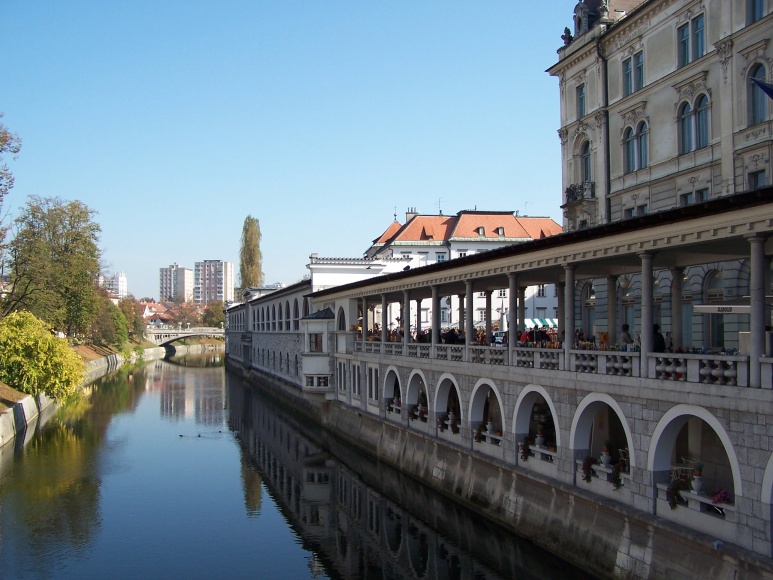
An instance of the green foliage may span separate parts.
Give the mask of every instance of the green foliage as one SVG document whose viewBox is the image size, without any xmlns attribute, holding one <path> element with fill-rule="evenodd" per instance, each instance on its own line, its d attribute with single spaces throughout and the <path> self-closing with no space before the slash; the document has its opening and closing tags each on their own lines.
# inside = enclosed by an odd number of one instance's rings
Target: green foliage
<svg viewBox="0 0 773 580">
<path fill-rule="evenodd" d="M 0 207 L 3 200 L 14 184 L 14 177 L 6 163 L 3 154 L 10 153 L 15 158 L 21 147 L 21 141 L 17 135 L 12 133 L 0 122 Z"/>
<path fill-rule="evenodd" d="M 121 348 L 128 340 L 127 322 L 121 309 L 114 305 L 104 291 L 99 290 L 99 299 L 98 312 L 91 326 L 91 339 L 94 344 Z"/>
<path fill-rule="evenodd" d="M 263 282 L 262 261 L 262 254 L 260 248 L 261 235 L 259 221 L 250 215 L 245 218 L 241 239 L 240 260 L 240 283 L 242 291 L 246 290 L 247 288 L 260 286 Z"/>
<path fill-rule="evenodd" d="M 98 239 L 101 229 L 92 219 L 95 213 L 80 201 L 65 202 L 57 198 L 42 199 L 32 196 L 15 221 L 16 233 L 9 245 L 8 260 L 11 270 L 11 291 L 3 298 L 2 309 L 4 314 L 20 310 L 28 310 L 58 330 L 63 330 L 70 336 L 87 334 L 91 324 L 100 311 L 96 282 L 100 272 Z"/>
<path fill-rule="evenodd" d="M 144 309 L 137 300 L 132 296 L 128 295 L 119 302 L 118 307 L 123 314 L 127 324 L 128 336 L 135 340 L 139 340 L 143 337 L 145 330 L 145 322 L 142 315 Z"/>
<path fill-rule="evenodd" d="M 43 393 L 56 399 L 63 399 L 73 393 L 84 378 L 85 365 L 78 355 L 68 346 L 67 342 L 52 335 L 46 324 L 29 312 L 19 310 L 0 320 L 0 380 L 19 391 L 33 395 Z"/>
<path fill-rule="evenodd" d="M 213 301 L 208 303 L 204 311 L 202 318 L 202 322 L 205 326 L 214 327 L 218 327 L 225 322 L 225 304 L 221 301 Z"/>
</svg>

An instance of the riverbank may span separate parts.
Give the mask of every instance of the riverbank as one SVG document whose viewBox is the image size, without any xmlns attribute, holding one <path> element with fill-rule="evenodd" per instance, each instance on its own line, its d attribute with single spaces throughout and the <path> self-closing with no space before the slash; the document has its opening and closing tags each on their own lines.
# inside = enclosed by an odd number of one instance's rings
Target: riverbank
<svg viewBox="0 0 773 580">
<path fill-rule="evenodd" d="M 56 411 L 56 405 L 54 400 L 44 395 L 33 396 L 22 393 L 0 382 L 0 445 L 0 449 L 21 435 L 25 435 L 19 443 L 23 446 L 39 425 L 43 424 Z M 91 347 L 77 347 L 76 351 L 84 360 L 87 368 L 84 380 L 80 386 L 82 388 L 99 378 L 117 370 L 127 363 L 134 364 L 139 362 L 162 359 L 168 356 L 224 351 L 225 347 L 224 343 L 207 342 L 200 344 L 149 348 L 143 349 L 141 356 L 135 351 L 128 357 L 114 351 Z"/>
</svg>

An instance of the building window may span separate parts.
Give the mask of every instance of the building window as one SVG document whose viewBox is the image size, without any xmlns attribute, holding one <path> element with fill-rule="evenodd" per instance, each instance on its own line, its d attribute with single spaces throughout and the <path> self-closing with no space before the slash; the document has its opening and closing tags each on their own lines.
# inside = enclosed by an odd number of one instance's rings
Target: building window
<svg viewBox="0 0 773 580">
<path fill-rule="evenodd" d="M 747 24 L 751 24 L 759 20 L 763 17 L 764 0 L 747 0 Z"/>
<path fill-rule="evenodd" d="M 586 113 L 586 101 L 585 84 L 583 83 L 576 88 L 577 115 L 578 119 L 584 117 Z"/>
<path fill-rule="evenodd" d="M 634 75 L 634 91 L 640 90 L 644 85 L 644 62 L 643 53 L 641 51 L 633 55 Z"/>
<path fill-rule="evenodd" d="M 760 171 L 750 172 L 749 175 L 749 189 L 752 190 L 761 188 L 766 186 L 766 175 L 765 170 L 758 170 Z"/>
<path fill-rule="evenodd" d="M 691 205 L 694 203 L 700 203 L 708 200 L 708 189 L 702 189 L 680 195 L 680 206 L 686 206 Z"/>
<path fill-rule="evenodd" d="M 507 293 L 507 289 L 499 289 L 498 293 L 498 297 L 502 298 L 506 297 Z"/>
<path fill-rule="evenodd" d="M 648 207 L 647 204 L 643 204 L 636 207 L 636 215 L 638 216 L 642 216 L 647 215 L 648 211 Z"/>
<path fill-rule="evenodd" d="M 705 51 L 705 16 L 702 14 L 691 20 L 690 24 L 685 24 L 677 29 L 678 61 L 678 67 L 682 67 L 703 56 Z"/>
<path fill-rule="evenodd" d="M 465 250 L 460 250 L 458 253 L 458 257 L 461 258 L 466 257 L 467 255 L 467 251 Z"/>
<path fill-rule="evenodd" d="M 540 297 L 545 297 L 545 285 L 543 284 L 539 285 L 538 284 L 537 292 L 537 296 Z"/>
<path fill-rule="evenodd" d="M 633 64 L 631 58 L 626 58 L 628 59 L 623 60 L 623 69 L 622 73 L 623 77 L 623 96 L 630 95 L 633 91 Z"/>
<path fill-rule="evenodd" d="M 635 138 L 633 129 L 629 127 L 624 134 L 624 169 L 625 173 L 631 173 L 636 170 L 635 149 Z"/>
<path fill-rule="evenodd" d="M 637 132 L 637 138 L 638 168 L 640 169 L 648 167 L 648 138 L 649 134 L 648 130 L 648 126 L 646 122 L 639 123 L 639 126 Z"/>
<path fill-rule="evenodd" d="M 323 335 L 320 333 L 313 333 L 309 335 L 309 352 L 323 352 Z"/>
<path fill-rule="evenodd" d="M 766 101 L 767 97 L 758 84 L 750 80 L 749 93 L 749 126 L 755 125 L 764 122 L 767 116 Z M 760 81 L 765 82 L 766 71 L 763 65 L 759 64 L 752 69 L 749 79 L 756 79 Z"/>
<path fill-rule="evenodd" d="M 436 256 L 436 261 L 438 262 L 442 262 L 446 261 L 446 254 L 444 253 L 437 253 Z"/>
<path fill-rule="evenodd" d="M 695 112 L 696 118 L 696 148 L 699 149 L 708 146 L 709 142 L 709 105 L 707 95 L 701 95 L 698 99 Z"/>
<path fill-rule="evenodd" d="M 692 51 L 691 60 L 695 60 L 703 56 L 705 51 L 705 19 L 704 15 L 699 15 L 691 21 L 692 45 Z"/>
<path fill-rule="evenodd" d="M 624 211 L 624 218 L 627 219 L 634 217 L 635 208 L 625 208 Z"/>
<path fill-rule="evenodd" d="M 690 105 L 688 103 L 684 103 L 679 110 L 679 131 L 680 139 L 679 148 L 680 154 L 688 153 L 693 150 L 692 139 L 692 113 Z"/>
<path fill-rule="evenodd" d="M 479 309 L 478 311 L 479 317 L 479 321 L 481 322 L 485 322 L 486 320 L 486 310 L 484 309 Z"/>
<path fill-rule="evenodd" d="M 643 88 L 644 70 L 644 65 L 643 52 L 640 51 L 623 61 L 623 95 L 626 96 Z"/>
<path fill-rule="evenodd" d="M 678 55 L 678 66 L 683 67 L 689 63 L 689 25 L 685 24 L 677 29 Z"/>
<path fill-rule="evenodd" d="M 581 150 L 581 174 L 582 182 L 587 183 L 592 181 L 591 166 L 591 162 L 590 143 L 587 141 L 583 143 Z"/>
</svg>

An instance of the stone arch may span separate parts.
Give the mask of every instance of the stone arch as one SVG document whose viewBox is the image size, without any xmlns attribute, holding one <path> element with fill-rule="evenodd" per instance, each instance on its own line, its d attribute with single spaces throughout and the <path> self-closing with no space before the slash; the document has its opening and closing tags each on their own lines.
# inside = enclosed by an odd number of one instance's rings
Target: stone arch
<svg viewBox="0 0 773 580">
<path fill-rule="evenodd" d="M 345 311 L 343 307 L 339 307 L 337 314 L 337 320 L 336 327 L 338 331 L 346 331 L 347 329 L 346 316 Z"/>
<path fill-rule="evenodd" d="M 570 431 L 570 447 L 574 452 L 585 451 L 592 454 L 596 448 L 600 451 L 603 441 L 591 441 L 598 412 L 605 406 L 611 409 L 621 426 L 625 441 L 619 441 L 613 440 L 610 452 L 624 448 L 629 450 L 627 462 L 629 466 L 635 467 L 637 463 L 633 447 L 633 438 L 630 426 L 626 417 L 619 405 L 610 395 L 599 393 L 590 393 L 579 404 L 572 420 L 572 425 Z M 585 445 L 591 445 L 590 449 Z"/>
<path fill-rule="evenodd" d="M 439 379 L 437 384 L 435 396 L 435 412 L 442 415 L 447 413 L 452 409 L 457 417 L 463 416 L 464 409 L 461 396 L 461 390 L 455 377 L 449 373 L 444 373 Z M 453 410 L 449 405 L 454 405 Z"/>
<path fill-rule="evenodd" d="M 413 370 L 408 378 L 406 397 L 406 404 L 410 405 L 414 405 L 418 404 L 421 392 L 425 393 L 424 394 L 426 404 L 429 405 L 429 396 L 426 378 L 421 370 Z"/>
<path fill-rule="evenodd" d="M 489 421 L 494 422 L 494 430 L 500 430 L 504 433 L 506 429 L 504 411 L 504 406 L 500 395 L 493 380 L 485 378 L 481 378 L 477 382 L 472 391 L 468 417 L 471 427 L 475 428 L 482 423 Z"/>
<path fill-rule="evenodd" d="M 384 398 L 388 400 L 395 399 L 399 402 L 398 403 L 402 401 L 402 397 L 401 386 L 399 377 L 399 373 L 396 367 L 392 365 L 389 365 L 384 373 L 383 391 L 382 389 Z"/>
<path fill-rule="evenodd" d="M 649 452 L 647 463 L 647 469 L 653 473 L 670 473 L 672 462 L 672 455 L 679 433 L 691 417 L 701 419 L 717 436 L 724 450 L 728 461 L 733 483 L 733 494 L 737 497 L 743 497 L 743 489 L 740 465 L 729 437 L 724 428 L 714 415 L 702 407 L 684 404 L 679 404 L 668 410 L 659 421 L 655 428 L 651 440 L 651 448 Z"/>
<path fill-rule="evenodd" d="M 293 320 L 294 330 L 297 331 L 300 329 L 300 314 L 299 309 L 298 300 L 299 299 L 295 298 L 293 304 Z"/>
<path fill-rule="evenodd" d="M 287 331 L 291 330 L 291 316 L 290 303 L 288 299 L 285 304 L 285 330 L 288 330 Z"/>
<path fill-rule="evenodd" d="M 513 426 L 512 431 L 518 441 L 523 436 L 530 435 L 530 425 L 533 408 L 535 403 L 537 403 L 540 397 L 544 399 L 554 420 L 554 424 L 558 415 L 554 404 L 546 389 L 540 385 L 534 384 L 528 384 L 521 392 L 516 401 L 513 419 Z M 555 443 L 557 447 L 562 447 L 560 426 L 556 425 L 555 432 Z"/>
</svg>

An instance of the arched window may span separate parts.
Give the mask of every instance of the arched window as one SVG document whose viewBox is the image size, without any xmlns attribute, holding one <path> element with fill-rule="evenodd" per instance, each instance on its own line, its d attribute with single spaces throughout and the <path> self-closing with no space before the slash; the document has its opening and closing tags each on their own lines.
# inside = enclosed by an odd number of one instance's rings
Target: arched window
<svg viewBox="0 0 773 580">
<path fill-rule="evenodd" d="M 758 63 L 752 70 L 750 74 L 749 89 L 749 126 L 755 125 L 764 122 L 767 116 L 766 101 L 767 97 L 760 87 L 750 79 L 755 79 L 765 82 L 766 72 L 764 66 Z"/>
<path fill-rule="evenodd" d="M 680 154 L 688 153 L 693 150 L 692 133 L 692 113 L 690 105 L 688 103 L 684 103 L 679 110 L 679 117 L 680 149 Z"/>
<path fill-rule="evenodd" d="M 696 109 L 695 113 L 696 119 L 696 148 L 698 149 L 709 146 L 709 103 L 706 95 L 701 95 L 696 102 Z"/>
<path fill-rule="evenodd" d="M 627 128 L 624 133 L 624 172 L 629 173 L 633 172 L 637 169 L 636 164 L 636 146 L 633 128 Z"/>
<path fill-rule="evenodd" d="M 638 165 L 639 169 L 646 168 L 648 165 L 648 126 L 646 122 L 641 122 L 637 129 L 637 143 Z"/>
<path fill-rule="evenodd" d="M 587 141 L 583 143 L 581 150 L 581 174 L 582 182 L 586 183 L 592 181 L 591 167 L 591 162 L 590 143 Z"/>
</svg>

